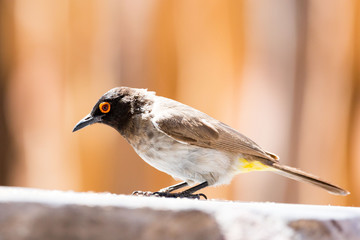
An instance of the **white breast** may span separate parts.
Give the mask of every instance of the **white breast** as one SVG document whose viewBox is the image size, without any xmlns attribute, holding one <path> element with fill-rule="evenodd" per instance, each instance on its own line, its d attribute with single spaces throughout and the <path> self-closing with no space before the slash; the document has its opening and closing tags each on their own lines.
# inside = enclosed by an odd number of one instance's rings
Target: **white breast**
<svg viewBox="0 0 360 240">
<path fill-rule="evenodd" d="M 154 132 L 152 137 L 145 137 L 137 147 L 132 144 L 139 156 L 149 164 L 157 169 L 173 176 L 174 178 L 186 181 L 190 184 L 200 183 L 208 180 L 209 185 L 217 185 L 229 183 L 237 171 L 236 166 L 237 166 L 236 161 L 237 157 L 212 149 L 203 148 L 179 142 L 153 128 Z M 149 134 L 145 134 L 144 135 L 149 136 Z"/>
</svg>

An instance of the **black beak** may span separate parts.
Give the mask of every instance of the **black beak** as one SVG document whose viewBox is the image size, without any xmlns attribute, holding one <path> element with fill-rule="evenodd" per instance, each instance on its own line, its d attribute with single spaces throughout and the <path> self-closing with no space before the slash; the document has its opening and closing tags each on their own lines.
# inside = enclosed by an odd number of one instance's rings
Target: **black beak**
<svg viewBox="0 0 360 240">
<path fill-rule="evenodd" d="M 85 127 L 94 123 L 98 122 L 100 119 L 99 117 L 95 117 L 95 118 L 89 114 L 88 115 L 78 122 L 74 128 L 72 132 L 78 131 L 79 130 Z"/>
</svg>

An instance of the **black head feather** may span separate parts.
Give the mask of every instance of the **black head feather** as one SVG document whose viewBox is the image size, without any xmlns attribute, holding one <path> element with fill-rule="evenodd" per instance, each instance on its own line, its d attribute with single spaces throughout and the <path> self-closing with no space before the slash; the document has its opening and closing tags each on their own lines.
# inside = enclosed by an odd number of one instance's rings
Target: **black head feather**
<svg viewBox="0 0 360 240">
<path fill-rule="evenodd" d="M 127 127 L 130 121 L 134 115 L 143 113 L 146 109 L 144 107 L 153 102 L 148 98 L 154 93 L 149 92 L 145 89 L 137 89 L 125 87 L 119 87 L 110 90 L 102 96 L 94 106 L 90 114 L 87 116 L 76 125 L 73 131 L 76 131 L 88 125 L 95 123 L 102 123 L 110 126 L 114 128 L 120 132 Z M 100 110 L 100 104 L 106 102 L 110 104 L 110 112 L 105 113 Z"/>
</svg>

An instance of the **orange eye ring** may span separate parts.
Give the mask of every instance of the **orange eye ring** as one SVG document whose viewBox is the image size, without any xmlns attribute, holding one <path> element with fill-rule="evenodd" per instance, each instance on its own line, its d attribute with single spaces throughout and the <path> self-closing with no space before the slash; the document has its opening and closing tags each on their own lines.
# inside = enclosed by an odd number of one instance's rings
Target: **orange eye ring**
<svg viewBox="0 0 360 240">
<path fill-rule="evenodd" d="M 110 110 L 110 103 L 106 102 L 102 102 L 99 106 L 99 110 L 103 113 L 108 113 Z"/>
</svg>

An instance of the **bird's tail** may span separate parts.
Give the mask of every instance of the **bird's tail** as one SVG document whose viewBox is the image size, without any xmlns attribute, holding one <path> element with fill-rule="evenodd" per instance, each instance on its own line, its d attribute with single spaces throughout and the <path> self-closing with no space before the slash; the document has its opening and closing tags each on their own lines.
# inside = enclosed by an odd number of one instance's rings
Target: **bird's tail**
<svg viewBox="0 0 360 240">
<path fill-rule="evenodd" d="M 339 187 L 322 180 L 317 177 L 307 173 L 295 168 L 278 164 L 279 163 L 274 163 L 270 166 L 274 168 L 279 171 L 274 171 L 274 172 L 289 178 L 291 178 L 298 181 L 304 181 L 312 184 L 322 188 L 326 190 L 330 193 L 337 195 L 342 195 L 344 196 L 349 194 L 349 192 Z"/>
</svg>

